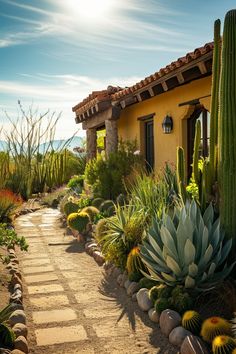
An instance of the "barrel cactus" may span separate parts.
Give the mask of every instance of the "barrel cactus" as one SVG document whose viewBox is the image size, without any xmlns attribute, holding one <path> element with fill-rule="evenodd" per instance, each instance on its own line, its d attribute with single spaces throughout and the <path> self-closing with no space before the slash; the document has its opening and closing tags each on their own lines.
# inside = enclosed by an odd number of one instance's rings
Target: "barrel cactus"
<svg viewBox="0 0 236 354">
<path fill-rule="evenodd" d="M 96 217 L 99 213 L 99 211 L 96 207 L 92 206 L 88 206 L 84 208 L 83 207 L 82 212 L 88 213 L 87 214 L 89 215 L 91 223 L 92 221 L 93 223 Z"/>
<path fill-rule="evenodd" d="M 220 336 L 215 337 L 212 343 L 212 348 L 213 354 L 232 354 L 232 352 L 235 348 L 236 350 L 236 341 L 232 338 L 228 336 L 224 335 L 220 335 Z"/>
<path fill-rule="evenodd" d="M 69 214 L 78 212 L 79 207 L 77 203 L 70 201 L 66 202 L 64 205 L 64 209 L 63 207 L 65 215 L 68 216 Z"/>
<path fill-rule="evenodd" d="M 135 246 L 129 253 L 127 259 L 127 265 L 126 265 L 129 277 L 131 276 L 133 277 L 135 273 L 137 275 L 137 279 L 142 277 L 140 270 L 144 270 L 145 268 L 145 267 L 140 256 L 140 250 L 139 246 Z"/>
<path fill-rule="evenodd" d="M 202 323 L 202 319 L 199 313 L 195 311 L 191 310 L 189 310 L 185 312 L 182 318 L 182 327 L 194 334 L 197 335 L 199 335 L 201 329 Z"/>
<path fill-rule="evenodd" d="M 79 212 L 81 213 L 72 213 L 68 216 L 67 221 L 69 227 L 81 233 L 85 232 L 87 226 L 90 221 L 89 215 L 88 214 L 84 212 Z"/>
<path fill-rule="evenodd" d="M 200 334 L 205 341 L 211 343 L 216 336 L 223 335 L 229 335 L 230 337 L 232 330 L 232 326 L 229 321 L 225 320 L 224 318 L 218 317 L 214 316 L 216 317 L 211 317 L 205 320 L 202 325 L 201 332 Z"/>
</svg>

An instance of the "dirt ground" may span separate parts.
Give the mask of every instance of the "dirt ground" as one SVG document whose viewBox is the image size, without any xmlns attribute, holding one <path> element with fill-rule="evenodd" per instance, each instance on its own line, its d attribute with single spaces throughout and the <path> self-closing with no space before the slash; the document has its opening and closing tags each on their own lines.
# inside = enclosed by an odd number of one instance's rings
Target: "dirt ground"
<svg viewBox="0 0 236 354">
<path fill-rule="evenodd" d="M 10 296 L 8 288 L 10 279 L 11 276 L 6 268 L 7 267 L 0 262 L 0 310 L 9 304 L 9 296 Z"/>
</svg>

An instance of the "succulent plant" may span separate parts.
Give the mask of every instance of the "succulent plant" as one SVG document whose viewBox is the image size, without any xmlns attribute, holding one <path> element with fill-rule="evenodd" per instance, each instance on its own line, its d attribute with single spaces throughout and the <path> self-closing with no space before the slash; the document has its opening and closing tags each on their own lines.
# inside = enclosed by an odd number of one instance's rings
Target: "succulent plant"
<svg viewBox="0 0 236 354">
<path fill-rule="evenodd" d="M 171 309 L 172 308 L 172 304 L 170 298 L 161 298 L 157 299 L 154 305 L 155 311 L 159 314 L 161 314 L 161 312 L 167 309 Z"/>
<path fill-rule="evenodd" d="M 158 297 L 161 298 L 161 297 L 163 298 L 167 298 L 171 296 L 172 292 L 172 288 L 170 287 L 165 284 L 160 284 L 158 287 Z"/>
<path fill-rule="evenodd" d="M 172 304 L 176 311 L 177 311 L 181 314 L 188 310 L 192 308 L 193 304 L 193 300 L 189 294 L 185 292 L 185 293 L 179 295 L 175 297 L 172 296 L 171 298 Z"/>
<path fill-rule="evenodd" d="M 70 215 L 69 214 L 78 212 L 79 207 L 78 204 L 71 201 L 69 201 L 64 204 L 64 208 L 63 209 L 66 216 Z"/>
<path fill-rule="evenodd" d="M 101 204 L 105 201 L 104 200 L 103 198 L 96 198 L 92 200 L 91 205 L 99 209 L 100 209 Z"/>
<path fill-rule="evenodd" d="M 213 206 L 210 204 L 202 216 L 200 209 L 194 200 L 190 202 L 186 202 L 185 206 L 180 207 L 176 206 L 171 216 L 164 211 L 161 219 L 154 219 L 152 227 L 148 231 L 147 236 L 140 247 L 141 251 L 141 257 L 148 269 L 148 273 L 143 272 L 144 275 L 150 279 L 155 280 L 173 287 L 176 285 L 182 285 L 188 289 L 193 289 L 204 290 L 212 288 L 229 275 L 235 263 L 227 267 L 226 260 L 231 249 L 232 243 L 231 239 L 224 242 L 224 234 L 220 227 L 219 218 L 214 222 L 214 213 Z M 222 269 L 218 270 L 219 266 Z"/>
<path fill-rule="evenodd" d="M 69 227 L 80 232 L 81 233 L 85 231 L 86 227 L 90 221 L 89 215 L 88 214 L 84 212 L 79 212 L 81 213 L 72 213 L 68 216 L 67 221 Z"/>
<path fill-rule="evenodd" d="M 104 235 L 104 234 L 107 230 L 107 219 L 105 218 L 101 219 L 100 219 L 96 225 L 95 234 L 95 238 L 97 242 L 100 242 L 102 239 Z"/>
<path fill-rule="evenodd" d="M 195 311 L 191 310 L 187 311 L 186 311 L 182 317 L 182 327 L 194 334 L 197 335 L 199 335 L 201 329 L 202 323 L 202 319 L 199 313 Z"/>
<path fill-rule="evenodd" d="M 128 275 L 132 274 L 136 274 L 135 273 L 140 275 L 140 279 L 142 276 L 140 270 L 143 269 L 144 271 L 145 267 L 140 256 L 140 250 L 139 246 L 135 246 L 129 253 L 127 259 L 127 269 Z"/>
<path fill-rule="evenodd" d="M 232 331 L 232 327 L 230 323 L 226 319 L 219 317 L 210 317 L 203 322 L 200 334 L 205 341 L 211 343 L 216 336 L 224 335 L 228 335 L 230 336 Z"/>
<path fill-rule="evenodd" d="M 159 297 L 159 293 L 158 286 L 156 286 L 152 287 L 149 291 L 149 297 L 152 302 L 155 303 L 156 301 Z"/>
<path fill-rule="evenodd" d="M 140 288 L 145 288 L 150 289 L 154 286 L 158 286 L 160 283 L 156 281 L 149 279 L 145 277 L 144 277 L 140 279 L 139 282 Z"/>
<path fill-rule="evenodd" d="M 236 349 L 236 344 L 235 340 L 231 337 L 226 335 L 219 335 L 214 338 L 212 344 L 212 348 L 213 354 L 232 354 L 234 349 Z"/>
<path fill-rule="evenodd" d="M 92 206 L 88 206 L 84 208 L 83 207 L 82 212 L 88 213 L 87 214 L 89 215 L 91 223 L 92 222 L 93 222 L 96 217 L 96 215 L 100 214 L 99 213 L 99 209 L 95 208 L 97 207 Z"/>
<path fill-rule="evenodd" d="M 14 349 L 14 344 L 15 336 L 13 331 L 5 324 L 1 323 L 0 326 L 0 343 L 2 348 Z"/>
<path fill-rule="evenodd" d="M 101 204 L 99 209 L 101 210 L 99 211 L 105 212 L 110 208 L 108 207 L 114 206 L 114 204 L 112 200 L 107 200 L 105 201 Z"/>
</svg>

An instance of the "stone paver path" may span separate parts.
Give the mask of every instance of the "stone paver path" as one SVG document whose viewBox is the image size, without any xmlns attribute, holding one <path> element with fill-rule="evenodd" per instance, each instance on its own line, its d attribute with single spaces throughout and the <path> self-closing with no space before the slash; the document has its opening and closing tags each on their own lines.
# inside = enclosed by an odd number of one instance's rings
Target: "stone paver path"
<svg viewBox="0 0 236 354">
<path fill-rule="evenodd" d="M 30 247 L 28 253 L 19 255 L 21 268 L 23 273 L 24 291 L 24 304 L 28 320 L 30 353 L 102 354 L 139 353 L 144 353 L 176 354 L 178 350 L 170 346 L 167 339 L 161 335 L 158 326 L 149 321 L 148 316 L 140 311 L 137 305 L 128 298 L 124 290 L 117 286 L 115 279 L 106 277 L 103 273 L 103 269 L 98 267 L 94 260 L 85 253 L 83 247 L 69 236 L 65 236 L 65 230 L 61 226 L 59 210 L 43 209 L 42 210 L 19 217 L 15 224 L 17 233 L 26 237 Z"/>
</svg>

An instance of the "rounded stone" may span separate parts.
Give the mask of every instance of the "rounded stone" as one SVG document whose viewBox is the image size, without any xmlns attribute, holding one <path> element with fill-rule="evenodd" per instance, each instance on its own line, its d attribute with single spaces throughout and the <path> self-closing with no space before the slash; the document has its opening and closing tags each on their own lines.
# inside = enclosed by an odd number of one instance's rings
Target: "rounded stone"
<svg viewBox="0 0 236 354">
<path fill-rule="evenodd" d="M 139 290 L 140 288 L 139 284 L 136 282 L 131 282 L 128 288 L 127 289 L 127 295 L 130 296 L 131 296 Z"/>
<path fill-rule="evenodd" d="M 11 280 L 11 284 L 14 286 L 16 284 L 20 284 L 22 287 L 22 283 L 21 278 L 16 275 L 16 274 L 15 272 L 12 276 Z"/>
<path fill-rule="evenodd" d="M 155 311 L 155 308 L 151 308 L 148 312 L 149 319 L 153 322 L 158 323 L 159 323 L 159 318 L 160 318 L 159 314 Z"/>
<path fill-rule="evenodd" d="M 9 350 L 5 348 L 0 348 L 0 354 L 11 354 L 12 353 L 11 350 Z"/>
<path fill-rule="evenodd" d="M 14 293 L 17 289 L 18 290 L 22 291 L 22 288 L 21 284 L 17 283 L 14 285 Z"/>
<path fill-rule="evenodd" d="M 128 278 L 128 276 L 126 272 L 124 272 L 122 276 L 122 280 L 120 286 L 123 287 L 124 287 L 125 283 Z"/>
<path fill-rule="evenodd" d="M 20 350 L 16 349 L 15 348 L 12 352 L 11 350 L 11 354 L 26 354 Z"/>
<path fill-rule="evenodd" d="M 125 289 L 128 289 L 129 285 L 130 287 L 131 281 L 128 279 L 127 279 L 124 284 Z"/>
<path fill-rule="evenodd" d="M 118 285 L 122 286 L 121 285 L 121 283 L 123 279 L 123 274 L 119 274 L 117 277 L 117 281 Z"/>
<path fill-rule="evenodd" d="M 181 325 L 181 316 L 175 311 L 168 309 L 167 309 L 163 311 L 162 312 L 160 316 L 160 327 L 163 334 L 167 337 L 169 337 L 170 334 L 173 329 Z"/>
<path fill-rule="evenodd" d="M 209 354 L 209 352 L 206 346 L 202 340 L 198 337 L 193 335 L 188 335 L 184 340 L 181 346 L 180 351 L 181 354 Z"/>
<path fill-rule="evenodd" d="M 25 324 L 21 323 L 18 323 L 14 325 L 12 329 L 16 336 L 16 338 L 20 336 L 22 336 L 26 338 L 27 338 L 28 332 L 27 326 Z"/>
<path fill-rule="evenodd" d="M 121 271 L 118 267 L 114 267 L 112 273 L 112 274 L 114 277 L 118 277 L 122 272 Z"/>
<path fill-rule="evenodd" d="M 17 349 L 27 354 L 29 351 L 28 347 L 28 343 L 25 337 L 21 336 L 20 335 L 17 339 L 16 337 L 15 343 L 14 341 L 15 349 Z"/>
<path fill-rule="evenodd" d="M 137 293 L 134 293 L 132 296 L 132 300 L 133 302 L 137 302 Z"/>
<path fill-rule="evenodd" d="M 138 304 L 141 309 L 141 310 L 145 311 L 149 311 L 150 307 L 151 309 L 153 305 L 148 295 L 148 289 L 144 288 L 141 288 L 137 293 L 137 300 Z"/>
<path fill-rule="evenodd" d="M 11 326 L 13 326 L 18 323 L 21 323 L 26 324 L 26 316 L 24 311 L 22 310 L 17 310 L 13 312 L 9 318 L 9 322 Z"/>
<path fill-rule="evenodd" d="M 182 344 L 184 340 L 187 336 L 191 335 L 191 332 L 190 332 L 182 327 L 183 326 L 179 326 L 175 328 L 170 332 L 169 338 L 169 342 L 174 345 L 180 347 Z"/>
</svg>

